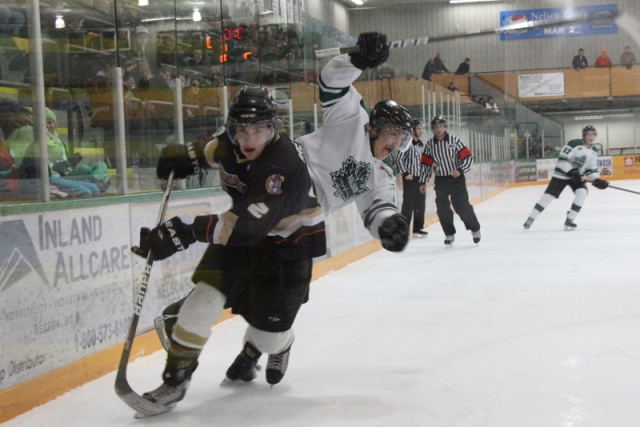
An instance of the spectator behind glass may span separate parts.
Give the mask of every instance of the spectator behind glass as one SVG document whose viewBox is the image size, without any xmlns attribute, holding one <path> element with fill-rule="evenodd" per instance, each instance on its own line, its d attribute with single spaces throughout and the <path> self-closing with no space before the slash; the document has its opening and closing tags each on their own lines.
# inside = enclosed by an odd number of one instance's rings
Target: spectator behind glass
<svg viewBox="0 0 640 427">
<path fill-rule="evenodd" d="M 584 49 L 580 48 L 578 52 L 578 55 L 574 56 L 572 63 L 573 68 L 577 70 L 582 69 L 588 66 L 588 61 L 586 57 L 584 55 Z"/>
<path fill-rule="evenodd" d="M 449 73 L 449 71 L 444 64 L 441 58 L 441 53 L 437 52 L 435 57 L 433 61 L 434 63 L 435 69 L 434 73 L 442 73 L 444 72 Z"/>
<path fill-rule="evenodd" d="M 489 111 L 490 109 L 492 113 L 498 114 L 500 112 L 499 111 L 498 107 L 493 98 L 494 97 L 489 96 L 487 99 L 485 106 Z"/>
<path fill-rule="evenodd" d="M 630 47 L 631 46 L 626 46 L 623 53 L 621 55 L 620 60 L 620 64 L 624 66 L 628 69 L 631 69 L 633 64 L 636 63 L 636 58 L 633 52 L 631 52 Z"/>
<path fill-rule="evenodd" d="M 612 62 L 609 56 L 608 57 L 607 49 L 603 48 L 601 52 L 601 56 L 598 57 L 595 62 L 595 67 L 598 68 L 611 68 L 612 66 Z"/>
<path fill-rule="evenodd" d="M 447 88 L 449 90 L 454 92 L 458 92 L 459 91 L 457 87 L 455 86 L 454 82 L 450 82 Z"/>
<path fill-rule="evenodd" d="M 432 75 L 435 71 L 435 66 L 433 58 L 429 58 L 423 70 L 422 77 L 422 79 L 429 81 L 431 81 L 431 77 Z"/>
<path fill-rule="evenodd" d="M 470 58 L 465 58 L 464 62 L 461 63 L 455 73 L 455 74 L 464 75 L 468 74 L 470 70 Z"/>
<path fill-rule="evenodd" d="M 25 22 L 25 16 L 17 11 L 13 10 L 6 6 L 0 5 L 0 37 L 10 37 L 8 36 L 16 37 L 21 29 Z"/>
<path fill-rule="evenodd" d="M 19 177 L 17 168 L 14 163 L 13 158 L 7 145 L 4 138 L 4 134 L 0 127 L 0 200 L 4 200 L 18 196 L 19 184 L 18 178 Z"/>
</svg>

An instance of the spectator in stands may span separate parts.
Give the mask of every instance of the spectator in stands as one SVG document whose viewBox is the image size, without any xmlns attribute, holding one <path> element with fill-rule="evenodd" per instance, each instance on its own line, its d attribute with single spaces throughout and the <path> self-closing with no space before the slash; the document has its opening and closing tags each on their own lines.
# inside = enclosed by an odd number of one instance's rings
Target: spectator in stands
<svg viewBox="0 0 640 427">
<path fill-rule="evenodd" d="M 630 47 L 631 46 L 626 46 L 623 53 L 621 55 L 620 60 L 620 64 L 624 66 L 628 69 L 631 69 L 633 64 L 636 63 L 636 58 L 633 52 L 631 52 Z"/>
<path fill-rule="evenodd" d="M 436 55 L 433 60 L 435 68 L 434 72 L 439 74 L 444 72 L 449 73 L 449 71 L 444 64 L 441 58 L 441 53 L 437 51 Z"/>
<path fill-rule="evenodd" d="M 171 34 L 167 34 L 160 38 L 160 42 L 158 46 L 157 65 L 161 66 L 163 64 L 176 66 L 182 59 L 182 54 L 176 47 L 176 39 L 174 34 L 170 33 Z"/>
<path fill-rule="evenodd" d="M 19 180 L 18 170 L 14 163 L 13 157 L 11 156 L 9 148 L 5 141 L 2 129 L 0 127 L 0 201 L 15 197 L 18 195 L 19 187 Z"/>
<path fill-rule="evenodd" d="M 16 37 L 21 29 L 25 22 L 25 16 L 21 13 L 6 6 L 0 4 L 0 37 L 7 37 L 11 36 Z"/>
<path fill-rule="evenodd" d="M 147 28 L 141 25 L 140 25 L 135 28 L 135 36 L 133 48 L 133 57 L 140 59 L 147 54 L 146 50 L 149 37 L 149 32 Z"/>
<path fill-rule="evenodd" d="M 480 97 L 477 102 L 479 104 L 485 107 L 486 109 L 486 102 L 484 98 L 482 97 Z"/>
<path fill-rule="evenodd" d="M 150 90 L 157 89 L 164 90 L 162 89 L 169 90 L 169 85 L 165 78 L 159 74 L 154 74 L 151 69 L 148 59 L 146 57 L 142 57 L 138 66 L 138 71 L 140 72 L 141 76 L 137 86 L 140 90 Z"/>
<path fill-rule="evenodd" d="M 203 74 L 207 72 L 211 64 L 208 58 L 204 55 L 204 51 L 201 49 L 194 49 L 189 56 L 185 57 L 183 61 L 183 64 L 193 70 L 199 72 Z"/>
<path fill-rule="evenodd" d="M 431 81 L 431 77 L 432 75 L 435 71 L 435 67 L 433 58 L 429 58 L 423 70 L 422 77 L 422 79 L 429 81 Z"/>
<path fill-rule="evenodd" d="M 455 73 L 455 74 L 464 75 L 468 74 L 470 70 L 470 58 L 465 58 L 464 62 L 461 63 Z"/>
<path fill-rule="evenodd" d="M 578 55 L 574 56 L 572 63 L 573 68 L 577 70 L 585 68 L 588 66 L 588 61 L 586 57 L 584 55 L 584 49 L 580 48 L 578 52 Z"/>
<path fill-rule="evenodd" d="M 222 69 L 220 65 L 212 65 L 209 70 L 205 77 L 205 82 L 208 86 L 217 87 L 222 87 L 224 84 L 224 79 L 222 75 Z"/>
<path fill-rule="evenodd" d="M 458 88 L 455 85 L 453 81 L 452 82 L 451 81 L 447 87 L 447 89 L 453 92 L 459 92 Z"/>
<path fill-rule="evenodd" d="M 595 67 L 598 68 L 610 68 L 612 67 L 612 63 L 611 59 L 608 55 L 607 50 L 606 48 L 603 48 L 601 52 L 601 56 L 597 57 L 596 61 L 595 62 Z"/>
<path fill-rule="evenodd" d="M 489 96 L 487 99 L 485 106 L 485 107 L 493 113 L 498 114 L 499 114 L 499 109 L 493 98 L 494 97 Z"/>
</svg>

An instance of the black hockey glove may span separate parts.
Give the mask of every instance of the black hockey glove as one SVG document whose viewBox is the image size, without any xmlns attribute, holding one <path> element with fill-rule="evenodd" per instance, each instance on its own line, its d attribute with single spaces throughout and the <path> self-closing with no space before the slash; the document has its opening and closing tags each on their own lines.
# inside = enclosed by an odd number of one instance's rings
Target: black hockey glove
<svg viewBox="0 0 640 427">
<path fill-rule="evenodd" d="M 579 170 L 574 168 L 569 171 L 569 174 L 571 178 L 571 180 L 574 184 L 578 185 L 582 184 L 583 181 Z"/>
<path fill-rule="evenodd" d="M 154 260 L 163 260 L 180 251 L 187 249 L 196 239 L 193 234 L 191 225 L 184 224 L 179 217 L 174 217 L 152 230 L 143 227 L 140 231 L 140 246 L 136 246 L 132 247 L 132 252 L 139 256 L 146 258 L 150 250 L 152 251 Z"/>
<path fill-rule="evenodd" d="M 69 174 L 73 171 L 73 168 L 71 164 L 66 160 L 55 160 L 52 167 L 51 168 L 53 171 L 57 173 L 61 176 L 65 176 Z"/>
<path fill-rule="evenodd" d="M 198 174 L 202 168 L 208 167 L 204 154 L 203 144 L 197 143 L 188 143 L 184 145 L 176 144 L 171 144 L 162 149 L 160 158 L 157 165 L 157 175 L 159 179 L 168 179 L 171 171 L 174 170 L 174 178 L 178 179 L 182 179 L 192 175 Z"/>
<path fill-rule="evenodd" d="M 377 67 L 386 61 L 389 56 L 389 47 L 386 35 L 375 32 L 371 32 L 369 33 L 363 33 L 359 35 L 357 44 L 360 48 L 359 52 L 349 54 L 352 64 L 361 70 Z"/>
<path fill-rule="evenodd" d="M 404 216 L 400 214 L 394 214 L 394 215 L 385 219 L 379 229 L 379 235 L 383 248 L 389 251 L 395 252 L 399 252 L 403 250 L 407 244 L 409 239 L 409 224 Z"/>
<path fill-rule="evenodd" d="M 607 188 L 609 186 L 609 182 L 598 178 L 592 181 L 592 185 L 597 188 L 602 190 Z"/>
</svg>

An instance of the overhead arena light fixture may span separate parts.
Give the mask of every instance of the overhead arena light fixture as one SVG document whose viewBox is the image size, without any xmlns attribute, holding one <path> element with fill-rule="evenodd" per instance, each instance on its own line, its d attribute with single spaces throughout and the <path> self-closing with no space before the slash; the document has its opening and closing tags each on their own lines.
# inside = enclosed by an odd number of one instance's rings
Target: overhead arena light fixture
<svg viewBox="0 0 640 427">
<path fill-rule="evenodd" d="M 60 29 L 65 28 L 65 22 L 62 15 L 57 13 L 55 23 L 55 27 L 56 29 Z"/>
<path fill-rule="evenodd" d="M 149 4 L 149 0 L 138 0 L 138 6 L 148 6 Z"/>
<path fill-rule="evenodd" d="M 202 20 L 201 14 L 198 8 L 194 8 L 193 12 L 193 16 L 192 17 L 194 22 L 198 22 Z"/>
<path fill-rule="evenodd" d="M 351 0 L 354 4 L 359 5 L 363 5 L 363 1 L 361 0 Z"/>
<path fill-rule="evenodd" d="M 483 2 L 500 1 L 498 0 L 450 0 L 450 4 L 472 3 Z"/>
</svg>

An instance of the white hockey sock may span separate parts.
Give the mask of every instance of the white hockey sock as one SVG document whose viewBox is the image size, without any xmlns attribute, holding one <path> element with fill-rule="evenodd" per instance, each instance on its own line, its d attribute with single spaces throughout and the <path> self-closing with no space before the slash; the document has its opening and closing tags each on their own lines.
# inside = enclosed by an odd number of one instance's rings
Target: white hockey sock
<svg viewBox="0 0 640 427">
<path fill-rule="evenodd" d="M 281 352 L 291 345 L 295 337 L 292 328 L 284 332 L 268 332 L 260 330 L 251 326 L 248 326 L 244 337 L 244 341 L 247 341 L 254 345 L 260 352 L 270 354 L 277 354 Z"/>
<path fill-rule="evenodd" d="M 580 188 L 575 191 L 575 197 L 572 205 L 567 217 L 569 219 L 572 221 L 576 218 L 582 207 L 586 199 L 588 193 L 586 189 Z"/>
<path fill-rule="evenodd" d="M 545 192 L 540 198 L 531 212 L 529 217 L 535 220 L 539 215 L 555 198 L 555 197 Z"/>
<path fill-rule="evenodd" d="M 220 291 L 208 284 L 203 282 L 199 282 L 180 308 L 177 322 L 173 328 L 172 339 L 179 344 L 191 349 L 202 349 L 211 333 L 211 328 L 223 311 L 226 298 Z"/>
</svg>

